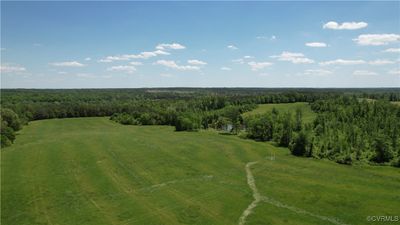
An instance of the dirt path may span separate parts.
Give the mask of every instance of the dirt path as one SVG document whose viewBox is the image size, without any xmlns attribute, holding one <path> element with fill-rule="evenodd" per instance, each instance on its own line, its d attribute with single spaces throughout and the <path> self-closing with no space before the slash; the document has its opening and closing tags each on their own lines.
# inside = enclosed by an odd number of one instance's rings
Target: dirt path
<svg viewBox="0 0 400 225">
<path fill-rule="evenodd" d="M 251 171 L 251 166 L 258 163 L 258 161 L 254 161 L 256 162 L 251 162 L 247 163 L 245 167 L 247 179 L 248 184 L 253 193 L 253 200 L 250 204 L 243 212 L 239 219 L 239 225 L 243 225 L 246 223 L 246 219 L 253 211 L 256 206 L 261 202 L 268 203 L 277 207 L 284 208 L 293 212 L 306 215 L 317 218 L 323 221 L 329 222 L 333 224 L 340 225 L 347 225 L 341 222 L 340 220 L 336 218 L 328 217 L 316 214 L 293 206 L 287 205 L 272 198 L 265 196 L 261 196 L 256 186 L 254 177 Z"/>
<path fill-rule="evenodd" d="M 250 162 L 248 163 L 247 163 L 245 168 L 246 170 L 247 182 L 249 186 L 253 192 L 253 196 L 254 200 L 253 201 L 243 212 L 240 218 L 239 219 L 239 225 L 244 225 L 246 222 L 246 218 L 251 214 L 253 210 L 258 204 L 261 200 L 262 199 L 257 188 L 255 184 L 255 181 L 250 167 L 259 162 Z"/>
<path fill-rule="evenodd" d="M 277 207 L 284 208 L 296 213 L 301 214 L 302 214 L 317 218 L 321 220 L 329 222 L 333 224 L 340 225 L 345 225 L 347 224 L 343 223 L 336 218 L 333 218 L 320 215 L 310 212 L 304 210 L 299 208 L 287 205 L 271 198 L 269 198 L 265 196 L 261 196 L 261 200 L 264 202 L 268 203 Z"/>
</svg>

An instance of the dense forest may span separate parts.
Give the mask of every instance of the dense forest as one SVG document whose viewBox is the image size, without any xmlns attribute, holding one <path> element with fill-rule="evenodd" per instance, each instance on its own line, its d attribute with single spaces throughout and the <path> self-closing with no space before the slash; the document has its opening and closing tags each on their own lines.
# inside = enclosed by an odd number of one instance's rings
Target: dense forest
<svg viewBox="0 0 400 225">
<path fill-rule="evenodd" d="M 400 89 L 273 89 L 251 88 L 164 88 L 160 89 L 83 89 L 61 90 L 6 89 L 1 91 L 1 147 L 10 146 L 15 139 L 15 132 L 30 121 L 55 118 L 110 116 L 111 120 L 127 125 L 173 125 L 177 131 L 193 131 L 210 128 L 261 141 L 272 141 L 278 145 L 288 147 L 294 155 L 307 157 L 326 158 L 344 164 L 363 162 L 400 166 L 400 107 L 390 102 L 400 101 Z M 297 109 L 293 112 L 281 112 L 275 109 L 271 112 L 244 118 L 242 113 L 255 109 L 257 104 L 274 103 L 293 103 L 296 102 L 308 102 L 317 116 L 311 124 L 303 122 L 301 109 Z"/>
<path fill-rule="evenodd" d="M 265 114 L 248 117 L 245 121 L 247 137 L 254 139 L 265 141 L 273 141 L 280 146 L 289 147 L 293 155 L 318 158 L 326 158 L 344 164 L 352 164 L 356 162 L 385 163 L 400 167 L 400 107 L 385 100 L 368 101 L 364 99 L 360 99 L 353 96 L 342 96 L 338 98 L 323 100 L 318 100 L 310 104 L 311 108 L 317 115 L 312 123 L 302 123 L 302 111 L 298 108 L 294 114 L 287 112 L 282 113 L 277 110 Z"/>
</svg>

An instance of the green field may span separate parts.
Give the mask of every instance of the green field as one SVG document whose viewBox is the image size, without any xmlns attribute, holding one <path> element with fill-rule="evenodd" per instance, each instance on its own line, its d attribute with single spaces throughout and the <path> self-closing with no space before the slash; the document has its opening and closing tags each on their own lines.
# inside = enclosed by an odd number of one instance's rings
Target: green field
<svg viewBox="0 0 400 225">
<path fill-rule="evenodd" d="M 390 102 L 393 104 L 400 106 L 400 101 L 393 101 L 395 102 Z"/>
<path fill-rule="evenodd" d="M 295 103 L 289 103 L 269 104 L 261 104 L 255 109 L 249 112 L 244 113 L 244 116 L 259 114 L 262 114 L 267 112 L 271 112 L 274 108 L 281 112 L 285 112 L 289 111 L 294 115 L 297 108 L 301 108 L 303 115 L 303 121 L 309 123 L 307 122 L 312 122 L 316 115 L 311 109 L 310 105 L 308 103 L 302 102 L 297 102 Z"/>
<path fill-rule="evenodd" d="M 77 118 L 34 121 L 20 131 L 15 144 L 1 151 L 1 225 L 36 225 L 43 224 L 73 225 L 184 224 L 305 224 L 381 224 L 366 221 L 366 216 L 399 215 L 400 203 L 400 170 L 392 167 L 352 166 L 339 165 L 333 162 L 291 156 L 287 149 L 274 147 L 267 143 L 242 139 L 232 135 L 221 135 L 213 131 L 187 132 L 174 132 L 174 127 L 162 126 L 124 126 L 110 121 L 106 118 Z M 267 109 L 269 105 L 260 107 L 252 113 Z M 253 186 L 251 175 L 256 182 Z M 250 215 L 242 216 L 244 211 Z"/>
</svg>

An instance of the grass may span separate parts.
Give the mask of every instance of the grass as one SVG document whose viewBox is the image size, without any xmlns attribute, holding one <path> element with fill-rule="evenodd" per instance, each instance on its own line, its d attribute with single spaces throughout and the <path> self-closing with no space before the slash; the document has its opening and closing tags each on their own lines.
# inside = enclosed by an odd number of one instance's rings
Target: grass
<svg viewBox="0 0 400 225">
<path fill-rule="evenodd" d="M 244 113 L 245 117 L 250 115 L 261 114 L 268 112 L 271 112 L 274 108 L 281 112 L 285 112 L 289 111 L 294 115 L 297 108 L 301 108 L 303 115 L 303 120 L 305 123 L 312 122 L 316 115 L 311 109 L 310 105 L 308 103 L 302 102 L 298 102 L 294 103 L 289 103 L 269 104 L 261 104 L 255 109 L 251 111 Z"/>
<path fill-rule="evenodd" d="M 368 222 L 365 217 L 373 215 L 398 215 L 400 204 L 400 170 L 392 167 L 346 166 L 327 161 L 293 157 L 285 148 L 277 148 L 267 143 L 241 139 L 235 136 L 221 135 L 213 131 L 187 132 L 174 132 L 171 126 L 124 126 L 110 121 L 106 118 L 77 118 L 36 121 L 31 123 L 20 132 L 14 145 L 1 151 L 1 225 L 28 224 L 32 225 L 47 224 L 77 225 L 127 224 L 237 224 L 241 214 L 253 200 L 252 191 L 247 184 L 245 166 L 248 161 L 259 161 L 251 167 L 260 194 L 297 208 L 323 216 L 335 218 L 347 224 L 379 224 L 379 222 Z M 324 221 L 261 201 L 247 219 L 247 224 L 330 224 Z M 267 158 L 273 153 L 277 156 L 274 161 Z"/>
<path fill-rule="evenodd" d="M 398 106 L 400 106 L 400 101 L 394 101 L 390 103 L 397 105 Z"/>
</svg>

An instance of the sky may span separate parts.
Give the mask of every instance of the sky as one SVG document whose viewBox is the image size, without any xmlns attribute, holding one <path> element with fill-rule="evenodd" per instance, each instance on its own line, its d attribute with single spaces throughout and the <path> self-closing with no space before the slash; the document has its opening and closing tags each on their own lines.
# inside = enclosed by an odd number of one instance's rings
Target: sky
<svg viewBox="0 0 400 225">
<path fill-rule="evenodd" d="M 136 2 L 13 2 L 1 1 L 1 88 L 128 88 L 151 87 L 369 87 L 400 87 L 400 2 L 347 2 L 343 1 L 331 2 Z"/>
</svg>

